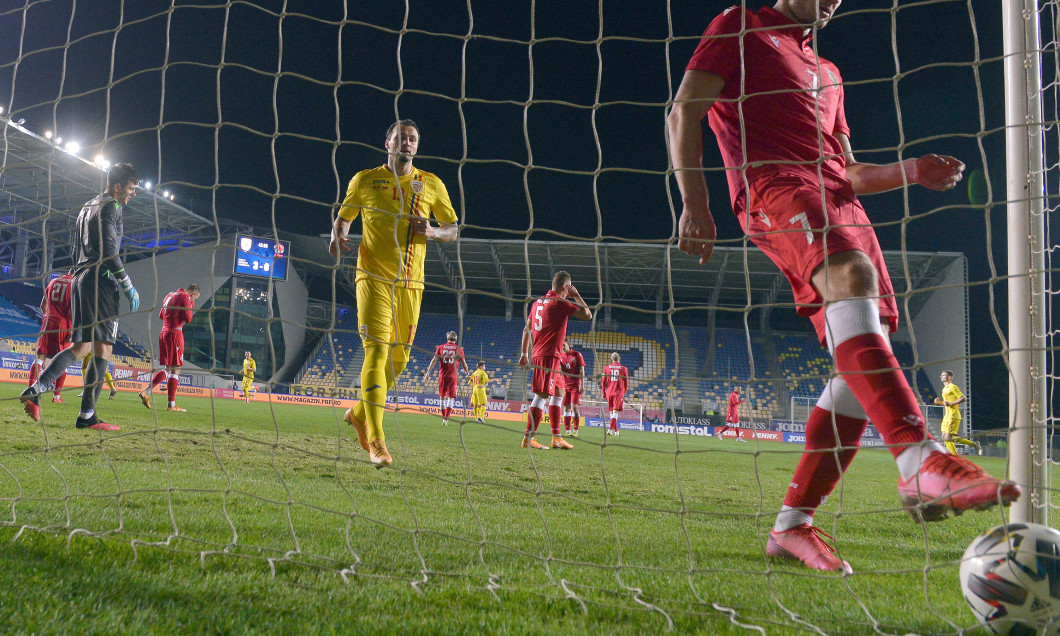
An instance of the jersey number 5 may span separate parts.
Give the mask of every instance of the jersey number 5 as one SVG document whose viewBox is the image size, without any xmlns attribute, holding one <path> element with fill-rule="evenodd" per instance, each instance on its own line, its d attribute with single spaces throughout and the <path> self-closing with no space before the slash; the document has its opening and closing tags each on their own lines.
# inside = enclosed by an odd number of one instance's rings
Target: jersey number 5
<svg viewBox="0 0 1060 636">
<path fill-rule="evenodd" d="M 541 332 L 543 324 L 542 313 L 545 306 L 538 304 L 535 309 L 534 316 L 534 329 Z"/>
</svg>

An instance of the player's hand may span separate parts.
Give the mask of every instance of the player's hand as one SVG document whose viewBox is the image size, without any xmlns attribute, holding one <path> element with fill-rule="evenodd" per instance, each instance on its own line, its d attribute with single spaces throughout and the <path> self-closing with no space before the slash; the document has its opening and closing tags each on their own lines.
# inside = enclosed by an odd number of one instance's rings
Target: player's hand
<svg viewBox="0 0 1060 636">
<path fill-rule="evenodd" d="M 526 354 L 521 354 L 519 359 L 518 366 L 522 367 L 526 367 L 529 363 L 529 360 Z"/>
<path fill-rule="evenodd" d="M 936 397 L 934 400 L 934 404 L 939 405 L 944 405 L 944 401 L 940 397 Z"/>
<path fill-rule="evenodd" d="M 693 211 L 686 205 L 678 222 L 678 231 L 679 235 L 678 248 L 689 255 L 700 257 L 700 265 L 705 264 L 710 260 L 714 247 L 716 236 L 716 227 L 709 210 Z"/>
<path fill-rule="evenodd" d="M 962 174 L 965 168 L 965 164 L 953 157 L 929 154 L 918 158 L 911 162 L 911 169 L 907 175 L 910 181 L 936 191 L 943 191 L 953 189 L 962 178 Z"/>
<path fill-rule="evenodd" d="M 340 258 L 342 253 L 351 249 L 351 247 L 347 245 L 350 240 L 348 236 L 333 236 L 329 246 L 329 251 L 332 256 L 336 258 Z"/>
<path fill-rule="evenodd" d="M 131 312 L 135 312 L 138 310 L 140 303 L 139 295 L 130 278 L 126 275 L 119 279 L 118 282 L 130 303 Z"/>
</svg>

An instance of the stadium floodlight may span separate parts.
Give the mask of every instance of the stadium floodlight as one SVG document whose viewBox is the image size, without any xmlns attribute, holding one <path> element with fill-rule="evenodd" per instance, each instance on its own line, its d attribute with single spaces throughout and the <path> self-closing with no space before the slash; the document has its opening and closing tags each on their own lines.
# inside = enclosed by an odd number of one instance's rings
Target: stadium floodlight
<svg viewBox="0 0 1060 636">
<path fill-rule="evenodd" d="M 173 194 L 169 194 L 168 197 L 170 200 L 174 200 L 175 199 L 175 195 Z"/>
<path fill-rule="evenodd" d="M 71 141 L 66 144 L 65 149 L 68 153 L 76 155 L 81 149 L 80 143 L 75 141 Z"/>
<path fill-rule="evenodd" d="M 150 190 L 152 187 L 152 182 L 150 181 L 145 181 L 142 187 L 146 190 Z"/>
<path fill-rule="evenodd" d="M 57 137 L 55 141 L 56 145 L 60 145 L 62 143 L 62 139 L 61 137 Z"/>
<path fill-rule="evenodd" d="M 162 196 L 165 198 L 167 198 L 171 195 L 170 194 L 168 190 L 164 190 L 162 192 Z"/>
<path fill-rule="evenodd" d="M 2 115 L 4 111 L 4 109 L 1 105 L 0 107 L 0 115 Z"/>
<path fill-rule="evenodd" d="M 51 130 L 47 130 L 45 133 L 45 138 L 50 140 L 53 136 L 53 132 Z"/>
<path fill-rule="evenodd" d="M 97 154 L 94 159 L 94 163 L 104 171 L 108 170 L 111 164 L 102 154 Z"/>
</svg>

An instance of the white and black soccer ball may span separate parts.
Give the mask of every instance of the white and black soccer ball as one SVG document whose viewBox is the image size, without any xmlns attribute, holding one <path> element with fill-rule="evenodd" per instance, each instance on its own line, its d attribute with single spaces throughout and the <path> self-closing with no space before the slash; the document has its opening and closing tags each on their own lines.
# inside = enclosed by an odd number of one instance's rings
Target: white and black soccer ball
<svg viewBox="0 0 1060 636">
<path fill-rule="evenodd" d="M 993 633 L 1020 636 L 1040 635 L 1060 635 L 1060 531 L 1034 523 L 1014 523 L 993 528 L 977 537 L 965 551 L 960 568 L 960 581 L 963 594 L 976 617 Z"/>
</svg>

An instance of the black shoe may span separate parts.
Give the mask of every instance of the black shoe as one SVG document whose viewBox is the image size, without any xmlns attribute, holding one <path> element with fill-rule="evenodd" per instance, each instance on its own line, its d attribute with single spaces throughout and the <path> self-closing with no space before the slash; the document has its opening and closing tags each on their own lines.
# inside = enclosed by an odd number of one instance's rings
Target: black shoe
<svg viewBox="0 0 1060 636">
<path fill-rule="evenodd" d="M 41 394 L 34 385 L 26 388 L 20 395 L 20 400 L 23 405 L 25 411 L 35 422 L 39 422 L 41 418 L 40 413 L 40 408 L 39 399 Z"/>
<path fill-rule="evenodd" d="M 84 418 L 78 417 L 76 421 L 76 429 L 93 429 L 111 431 L 121 430 L 119 426 L 110 424 L 102 421 L 99 419 L 98 415 L 94 414 L 89 418 Z"/>
</svg>

